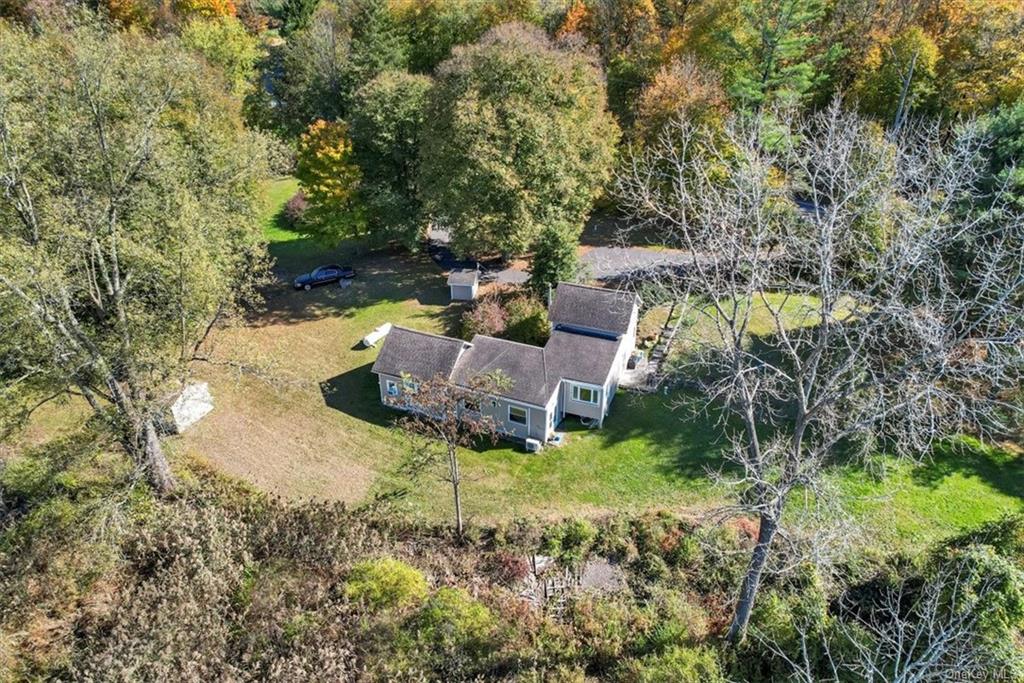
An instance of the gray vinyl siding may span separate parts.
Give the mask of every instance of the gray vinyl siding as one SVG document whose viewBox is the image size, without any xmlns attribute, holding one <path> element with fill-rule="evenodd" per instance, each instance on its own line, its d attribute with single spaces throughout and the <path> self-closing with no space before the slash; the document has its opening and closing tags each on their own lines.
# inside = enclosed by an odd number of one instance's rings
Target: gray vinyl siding
<svg viewBox="0 0 1024 683">
<path fill-rule="evenodd" d="M 505 435 L 512 438 L 519 439 L 533 438 L 545 442 L 546 438 L 548 414 L 544 409 L 508 401 L 500 398 L 484 399 L 481 406 L 481 412 L 494 420 Z M 526 410 L 528 415 L 528 426 L 509 421 L 509 406 L 515 406 Z"/>
<path fill-rule="evenodd" d="M 501 398 L 486 398 L 481 401 L 481 412 L 493 418 L 504 435 L 511 438 L 523 440 L 527 438 L 533 438 L 545 443 L 548 437 L 548 413 L 545 409 L 518 403 L 507 401 Z M 387 381 L 394 381 L 399 387 L 399 396 L 402 391 L 402 377 L 384 374 L 378 374 L 379 392 L 382 403 L 388 404 Z M 527 410 L 529 425 L 523 425 L 512 422 L 508 419 L 508 409 L 511 404 Z M 497 405 L 490 405 L 493 400 Z M 393 407 L 400 407 L 389 404 Z"/>
<path fill-rule="evenodd" d="M 603 404 L 605 393 L 604 389 L 597 387 L 596 390 L 601 394 L 598 398 L 598 403 L 594 404 L 577 401 L 572 398 L 571 381 L 563 381 L 561 389 L 562 395 L 562 411 L 566 414 L 595 419 L 601 419 L 603 415 Z"/>
</svg>

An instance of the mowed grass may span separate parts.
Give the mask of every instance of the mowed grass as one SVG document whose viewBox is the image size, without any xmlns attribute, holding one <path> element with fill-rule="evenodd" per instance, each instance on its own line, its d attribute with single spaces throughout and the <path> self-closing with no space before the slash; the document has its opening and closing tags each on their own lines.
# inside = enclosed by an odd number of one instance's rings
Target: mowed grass
<svg viewBox="0 0 1024 683">
<path fill-rule="evenodd" d="M 353 249 L 330 250 L 283 228 L 271 212 L 265 227 L 279 282 L 266 292 L 267 309 L 242 328 L 222 331 L 216 343 L 243 358 L 269 363 L 274 382 L 217 371 L 207 371 L 218 407 L 207 419 L 171 443 L 172 450 L 205 460 L 264 489 L 295 499 L 311 497 L 360 502 L 377 495 L 399 493 L 395 505 L 408 513 L 443 522 L 451 513 L 450 492 L 437 472 L 410 481 L 401 466 L 412 448 L 421 448 L 392 426 L 395 414 L 380 405 L 376 379 L 369 370 L 378 351 L 360 348 L 361 336 L 383 322 L 454 335 L 462 306 L 449 304 L 443 274 L 425 256 L 400 253 L 359 254 Z M 723 466 L 717 428 L 701 410 L 678 407 L 680 395 L 633 396 L 622 392 L 602 430 L 589 430 L 570 418 L 561 426 L 568 431 L 567 445 L 530 455 L 508 442 L 462 453 L 464 503 L 469 519 L 486 523 L 516 517 L 594 514 L 616 510 L 670 509 L 682 512 L 704 510 L 723 501 L 707 472 Z M 888 545 L 920 545 L 1023 506 L 1024 464 L 1020 455 L 994 449 L 941 450 L 929 467 L 893 466 L 883 479 L 855 466 L 834 474 L 850 511 L 864 522 L 872 541 Z M 351 288 L 328 287 L 295 293 L 287 284 L 295 274 L 331 260 L 353 264 L 360 274 Z M 271 189 L 278 208 L 294 193 L 294 181 L 282 180 Z M 771 324 L 759 311 L 755 316 L 767 332 Z"/>
</svg>

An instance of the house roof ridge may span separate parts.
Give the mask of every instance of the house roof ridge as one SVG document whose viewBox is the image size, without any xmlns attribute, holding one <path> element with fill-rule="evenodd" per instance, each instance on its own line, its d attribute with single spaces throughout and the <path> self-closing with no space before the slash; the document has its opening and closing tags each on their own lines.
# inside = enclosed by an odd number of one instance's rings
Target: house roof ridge
<svg viewBox="0 0 1024 683">
<path fill-rule="evenodd" d="M 454 341 L 466 345 L 471 345 L 473 344 L 462 339 L 415 329 L 400 325 L 396 325 L 392 324 L 392 329 L 396 329 L 424 336 L 450 341 Z"/>
<path fill-rule="evenodd" d="M 615 287 L 605 287 L 580 283 L 564 282 L 559 282 L 556 288 L 562 286 L 591 290 L 608 293 L 616 295 L 629 296 L 639 298 L 639 295 L 628 290 Z"/>
<path fill-rule="evenodd" d="M 474 334 L 474 341 L 477 337 L 484 339 L 493 340 L 505 344 L 509 344 L 521 346 L 543 352 L 544 347 L 539 346 L 493 336 L 481 334 Z M 467 342 L 471 345 L 474 342 Z"/>
</svg>

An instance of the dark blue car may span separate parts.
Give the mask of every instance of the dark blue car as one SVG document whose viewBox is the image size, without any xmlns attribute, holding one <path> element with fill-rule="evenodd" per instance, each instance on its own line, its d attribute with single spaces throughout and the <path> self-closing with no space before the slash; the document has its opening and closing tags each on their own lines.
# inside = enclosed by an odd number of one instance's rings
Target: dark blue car
<svg viewBox="0 0 1024 683">
<path fill-rule="evenodd" d="M 349 266 L 329 265 L 325 265 L 317 268 L 309 273 L 301 275 L 294 280 L 294 288 L 308 290 L 315 286 L 337 282 L 346 279 L 350 279 L 354 278 L 356 274 L 353 268 Z"/>
</svg>

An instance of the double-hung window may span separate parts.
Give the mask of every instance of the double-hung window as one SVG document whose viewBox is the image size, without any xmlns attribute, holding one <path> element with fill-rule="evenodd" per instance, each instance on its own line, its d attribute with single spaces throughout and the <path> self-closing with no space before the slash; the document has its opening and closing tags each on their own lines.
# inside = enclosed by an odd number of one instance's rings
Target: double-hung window
<svg viewBox="0 0 1024 683">
<path fill-rule="evenodd" d="M 585 387 L 577 385 L 572 385 L 572 397 L 574 401 L 592 404 L 596 405 L 598 402 L 598 390 L 589 387 Z"/>
<path fill-rule="evenodd" d="M 419 383 L 412 379 L 407 377 L 403 378 L 403 388 L 405 392 L 411 394 L 415 394 L 418 390 Z"/>
<path fill-rule="evenodd" d="M 526 409 L 518 406 L 509 406 L 508 413 L 509 421 L 516 424 L 526 425 L 528 418 Z"/>
<path fill-rule="evenodd" d="M 397 382 L 390 380 L 386 380 L 386 394 L 389 396 L 395 397 L 399 395 L 399 390 Z"/>
</svg>

